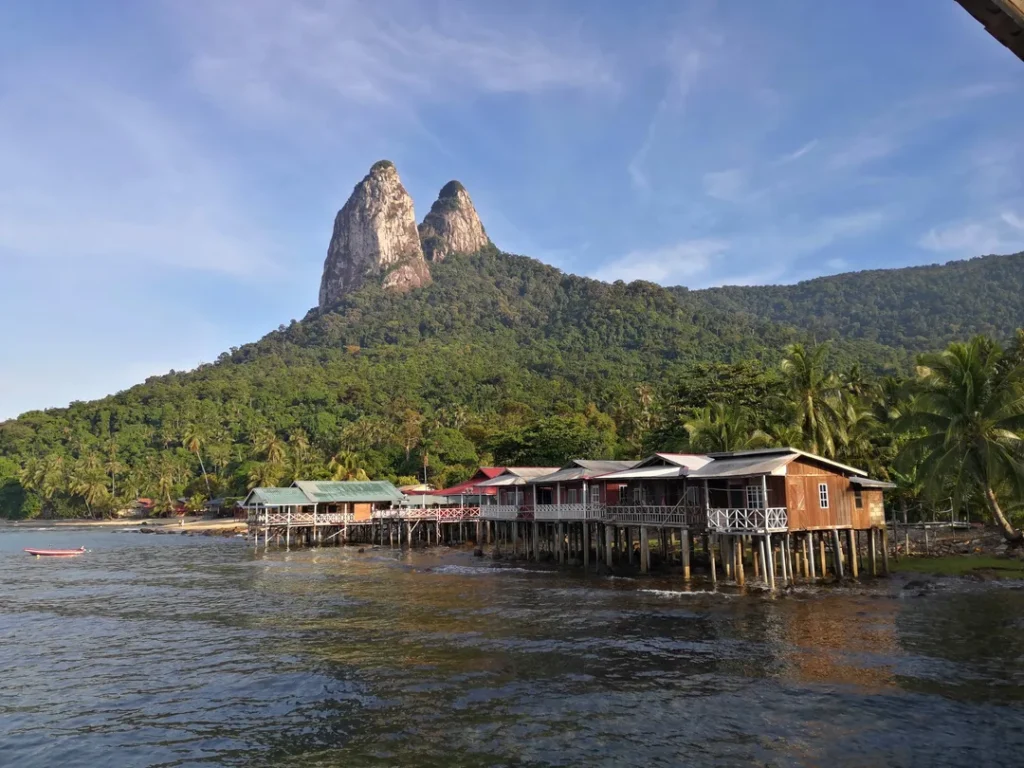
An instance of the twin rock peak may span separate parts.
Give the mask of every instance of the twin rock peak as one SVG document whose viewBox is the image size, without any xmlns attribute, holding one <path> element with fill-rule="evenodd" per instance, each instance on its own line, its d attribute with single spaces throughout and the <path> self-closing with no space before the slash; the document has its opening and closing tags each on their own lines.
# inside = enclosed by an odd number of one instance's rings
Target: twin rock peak
<svg viewBox="0 0 1024 768">
<path fill-rule="evenodd" d="M 430 262 L 440 262 L 453 253 L 474 253 L 491 243 L 465 188 L 456 180 L 445 185 L 422 223 L 417 227 L 413 201 L 402 184 L 394 164 L 384 159 L 374 164 L 336 216 L 319 292 L 319 309 L 324 310 L 338 302 L 342 297 L 366 284 L 379 284 L 389 290 L 406 291 L 430 282 Z"/>
</svg>

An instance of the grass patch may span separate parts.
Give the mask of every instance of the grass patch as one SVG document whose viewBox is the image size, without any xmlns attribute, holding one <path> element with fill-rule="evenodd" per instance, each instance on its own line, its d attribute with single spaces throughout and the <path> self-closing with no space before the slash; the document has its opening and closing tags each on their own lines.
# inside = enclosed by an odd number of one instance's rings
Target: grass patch
<svg viewBox="0 0 1024 768">
<path fill-rule="evenodd" d="M 964 555 L 954 555 L 942 557 L 903 557 L 897 562 L 891 559 L 890 566 L 894 572 L 919 573 L 948 576 L 962 576 L 980 571 L 984 571 L 1000 578 L 1024 579 L 1024 561 L 1013 559 L 988 556 Z"/>
</svg>

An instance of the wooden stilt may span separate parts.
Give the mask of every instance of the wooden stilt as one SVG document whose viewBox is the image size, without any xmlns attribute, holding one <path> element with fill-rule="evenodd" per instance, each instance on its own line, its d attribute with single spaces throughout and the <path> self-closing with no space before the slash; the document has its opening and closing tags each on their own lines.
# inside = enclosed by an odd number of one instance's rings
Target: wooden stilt
<svg viewBox="0 0 1024 768">
<path fill-rule="evenodd" d="M 645 574 L 649 573 L 650 565 L 649 532 L 646 527 L 640 527 L 640 546 L 641 572 Z"/>
<path fill-rule="evenodd" d="M 742 537 L 735 537 L 735 570 L 737 582 L 740 586 L 745 585 L 744 549 Z"/>
<path fill-rule="evenodd" d="M 583 560 L 584 569 L 589 568 L 590 558 L 590 527 L 588 522 L 582 522 L 582 538 Z"/>
<path fill-rule="evenodd" d="M 807 550 L 809 574 L 809 578 L 813 579 L 817 578 L 815 560 L 815 545 L 813 532 L 807 532 L 805 539 L 805 545 Z"/>
<path fill-rule="evenodd" d="M 681 551 L 683 574 L 684 579 L 689 580 L 691 577 L 691 554 L 690 550 L 691 542 L 691 535 L 688 529 L 683 529 L 682 534 Z"/>
<path fill-rule="evenodd" d="M 842 548 L 838 529 L 832 529 L 832 539 L 835 570 L 838 578 L 841 579 L 844 577 L 844 570 L 842 560 Z"/>
<path fill-rule="evenodd" d="M 818 537 L 820 560 L 820 565 L 821 575 L 824 579 L 828 574 L 828 569 L 827 565 L 828 561 L 826 555 L 826 544 L 825 542 L 826 534 L 825 530 L 818 533 Z"/>
<path fill-rule="evenodd" d="M 606 524 L 604 527 L 605 547 L 605 560 L 606 566 L 610 569 L 613 565 L 613 545 L 614 527 Z"/>
<path fill-rule="evenodd" d="M 882 569 L 883 574 L 887 576 L 890 574 L 889 561 L 888 532 L 886 528 L 880 529 L 881 539 Z"/>
<path fill-rule="evenodd" d="M 877 552 L 877 529 L 871 527 L 867 532 L 869 571 L 872 577 L 877 577 L 878 573 Z"/>
<path fill-rule="evenodd" d="M 852 578 L 859 578 L 859 561 L 856 536 L 856 532 L 851 527 L 848 531 L 849 558 L 850 571 Z"/>
<path fill-rule="evenodd" d="M 706 541 L 709 541 L 707 550 L 709 555 L 711 576 L 713 585 L 717 583 L 717 568 L 715 555 L 716 535 L 712 534 Z"/>
</svg>

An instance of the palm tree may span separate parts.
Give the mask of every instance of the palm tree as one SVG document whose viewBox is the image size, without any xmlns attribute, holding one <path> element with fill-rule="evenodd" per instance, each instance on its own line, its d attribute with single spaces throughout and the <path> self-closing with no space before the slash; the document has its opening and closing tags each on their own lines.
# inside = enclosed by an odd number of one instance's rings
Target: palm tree
<svg viewBox="0 0 1024 768">
<path fill-rule="evenodd" d="M 754 427 L 749 410 L 723 403 L 716 403 L 695 412 L 694 417 L 685 423 L 684 427 L 689 436 L 690 449 L 706 453 L 740 450 L 767 446 L 771 438 L 763 431 Z"/>
<path fill-rule="evenodd" d="M 208 436 L 208 432 L 204 425 L 194 422 L 186 427 L 183 433 L 182 439 L 184 447 L 190 452 L 195 454 L 199 462 L 209 496 L 211 495 L 209 479 L 207 475 L 201 454 L 201 448 L 207 442 Z"/>
<path fill-rule="evenodd" d="M 258 487 L 272 487 L 276 485 L 280 479 L 282 471 L 281 465 L 268 461 L 254 463 L 248 475 L 249 486 L 249 490 Z"/>
<path fill-rule="evenodd" d="M 112 497 L 107 487 L 107 476 L 98 458 L 94 454 L 89 456 L 77 462 L 72 471 L 69 486 L 72 493 L 82 497 L 91 517 L 94 507 L 100 506 Z"/>
<path fill-rule="evenodd" d="M 344 481 L 355 480 L 368 480 L 369 478 L 366 472 L 359 465 L 359 458 L 354 452 L 342 449 L 332 457 L 328 465 L 332 480 Z"/>
<path fill-rule="evenodd" d="M 285 445 L 280 439 L 275 432 L 268 428 L 264 428 L 257 433 L 253 438 L 253 444 L 255 449 L 262 454 L 267 463 L 277 466 L 283 465 L 286 453 Z"/>
<path fill-rule="evenodd" d="M 915 434 L 900 453 L 898 463 L 902 468 L 918 461 L 929 494 L 938 499 L 951 486 L 956 504 L 973 490 L 981 494 L 989 511 L 1006 539 L 1016 545 L 1024 544 L 1024 533 L 1014 528 L 1006 518 L 995 491 L 1004 483 L 1019 498 L 1024 495 L 1024 466 L 1021 461 L 1022 431 L 1024 427 L 1024 365 L 1016 362 L 1008 366 L 999 346 L 985 337 L 976 337 L 966 344 L 954 342 L 942 353 L 921 356 L 917 385 L 918 393 L 910 411 L 899 423 L 901 428 Z"/>
<path fill-rule="evenodd" d="M 125 466 L 118 460 L 118 445 L 115 437 L 111 435 L 107 443 L 107 454 L 105 466 L 105 470 L 110 479 L 110 494 L 112 498 L 116 496 L 116 476 L 125 470 Z"/>
<path fill-rule="evenodd" d="M 836 451 L 836 427 L 839 421 L 838 411 L 841 383 L 836 377 L 825 370 L 824 359 L 828 349 L 827 343 L 808 348 L 801 344 L 791 344 L 786 349 L 786 356 L 781 366 L 789 391 L 789 396 L 796 408 L 797 418 L 803 440 L 803 447 L 813 453 L 833 457 Z"/>
</svg>

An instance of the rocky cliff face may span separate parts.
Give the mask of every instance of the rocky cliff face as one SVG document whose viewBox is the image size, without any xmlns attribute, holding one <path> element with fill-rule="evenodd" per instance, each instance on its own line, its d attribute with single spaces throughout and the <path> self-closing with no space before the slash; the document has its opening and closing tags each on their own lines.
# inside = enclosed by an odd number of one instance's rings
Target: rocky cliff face
<svg viewBox="0 0 1024 768">
<path fill-rule="evenodd" d="M 441 189 L 437 199 L 418 230 L 426 260 L 439 262 L 449 255 L 455 253 L 474 253 L 490 243 L 471 199 L 462 184 L 452 180 Z"/>
<path fill-rule="evenodd" d="M 377 282 L 389 289 L 404 291 L 423 285 L 431 280 L 417 229 L 413 201 L 403 186 L 394 165 L 389 161 L 379 161 L 373 165 L 368 175 L 356 186 L 347 202 L 337 214 L 325 264 L 319 294 L 319 307 L 324 309 L 334 304 L 342 297 L 369 282 Z"/>
</svg>

